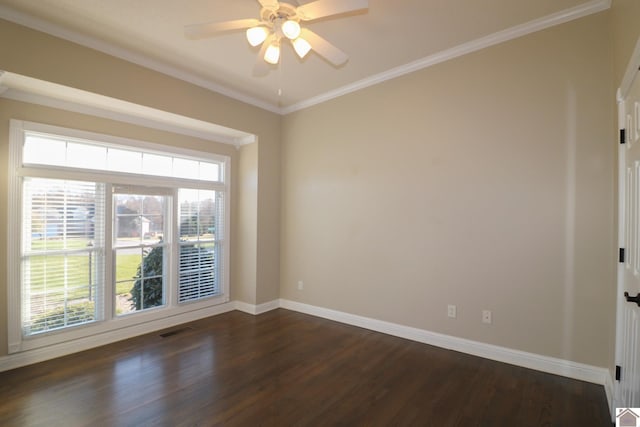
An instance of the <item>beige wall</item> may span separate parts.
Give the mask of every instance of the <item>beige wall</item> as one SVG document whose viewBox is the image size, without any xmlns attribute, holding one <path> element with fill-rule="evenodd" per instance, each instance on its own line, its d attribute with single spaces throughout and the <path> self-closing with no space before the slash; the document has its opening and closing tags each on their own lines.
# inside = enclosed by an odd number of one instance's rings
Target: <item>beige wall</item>
<svg viewBox="0 0 640 427">
<path fill-rule="evenodd" d="M 609 366 L 614 314 L 613 199 L 612 99 L 613 92 L 608 13 L 602 13 L 492 47 L 287 116 L 283 122 L 281 297 L 297 301 L 502 346 L 599 366 Z M 495 322 L 489 326 L 480 322 L 482 309 L 492 309 Z M 447 319 L 447 304 L 457 304 L 458 319 Z M 297 280 L 304 280 L 304 291 L 296 290 Z"/>
<path fill-rule="evenodd" d="M 614 0 L 612 10 L 480 51 L 290 115 L 284 118 L 124 61 L 0 20 L 0 70 L 6 70 L 90 91 L 257 134 L 260 142 L 237 151 L 231 147 L 110 121 L 0 99 L 0 169 L 7 164 L 7 119 L 18 118 L 231 154 L 234 170 L 232 297 L 256 305 L 280 297 L 475 340 L 600 366 L 611 366 L 614 325 L 614 189 L 615 164 L 613 94 L 640 31 L 632 18 L 640 16 L 640 1 Z M 6 353 L 6 241 L 6 210 L 0 210 L 0 355 Z M 494 323 L 490 326 L 480 324 L 480 310 L 493 309 Z M 6 206 L 6 174 L 0 174 L 0 206 Z M 446 318 L 446 304 L 458 305 L 458 319 Z M 296 290 L 297 280 L 304 280 L 305 290 Z"/>
<path fill-rule="evenodd" d="M 280 141 L 276 144 L 263 144 L 261 138 L 258 145 L 259 157 L 258 179 L 260 191 L 258 193 L 258 214 L 257 268 L 256 305 L 272 301 L 279 298 L 280 292 L 280 199 L 281 160 Z M 274 121 L 277 125 L 277 134 L 281 136 L 281 117 Z"/>
<path fill-rule="evenodd" d="M 235 300 L 239 300 L 251 304 L 256 304 L 257 268 L 257 231 L 258 201 L 257 197 L 258 191 L 258 150 L 257 143 L 241 147 L 238 165 L 238 178 L 236 182 L 238 190 L 236 200 L 238 209 L 233 216 L 236 231 L 234 235 L 232 259 L 234 263 L 239 268 L 234 269 L 233 283 L 231 297 Z"/>
<path fill-rule="evenodd" d="M 234 173 L 232 213 L 232 255 L 231 277 L 232 297 L 254 304 L 279 293 L 279 252 L 280 166 L 280 116 L 206 90 L 202 88 L 135 65 L 99 52 L 4 21 L 0 19 L 0 69 L 69 86 L 257 134 L 259 142 L 238 152 L 230 146 L 60 111 L 0 100 L 0 170 L 7 169 L 8 120 L 13 117 L 139 139 L 218 152 L 232 156 L 234 170 L 238 169 L 242 174 Z M 0 211 L 0 355 L 6 354 L 6 216 L 6 210 Z M 6 173 L 0 177 L 0 206 L 6 206 L 7 194 Z"/>
<path fill-rule="evenodd" d="M 640 36 L 640 1 L 636 0 L 613 0 L 611 9 L 612 25 L 611 23 L 612 32 L 614 59 L 614 72 L 616 89 L 620 84 L 633 51 Z"/>
</svg>

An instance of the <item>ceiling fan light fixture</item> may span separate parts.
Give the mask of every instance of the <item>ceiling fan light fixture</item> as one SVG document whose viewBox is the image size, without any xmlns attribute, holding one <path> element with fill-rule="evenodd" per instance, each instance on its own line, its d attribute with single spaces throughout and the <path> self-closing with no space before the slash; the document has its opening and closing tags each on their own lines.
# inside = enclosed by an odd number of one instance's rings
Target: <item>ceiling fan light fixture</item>
<svg viewBox="0 0 640 427">
<path fill-rule="evenodd" d="M 311 45 L 308 41 L 300 37 L 295 39 L 292 43 L 295 51 L 300 58 L 304 58 L 311 49 Z"/>
<path fill-rule="evenodd" d="M 272 42 L 267 48 L 264 55 L 264 60 L 268 63 L 274 65 L 278 64 L 280 55 L 280 47 L 278 43 L 276 42 Z"/>
<path fill-rule="evenodd" d="M 278 65 L 282 55 L 280 51 L 282 43 L 290 43 L 301 60 L 312 50 L 335 67 L 342 67 L 348 60 L 348 55 L 319 35 L 305 27 L 301 29 L 301 22 L 314 21 L 352 12 L 368 9 L 369 0 L 257 0 L 261 7 L 258 19 L 251 18 L 187 25 L 184 30 L 186 37 L 190 39 L 199 39 L 237 30 L 245 30 L 247 41 L 254 47 L 259 47 L 259 53 L 253 69 L 253 76 L 263 76 L 269 74 L 270 68 L 267 64 Z"/>
<path fill-rule="evenodd" d="M 281 28 L 283 33 L 288 39 L 293 40 L 297 39 L 301 32 L 301 28 L 298 22 L 294 20 L 288 19 L 283 23 Z"/>
<path fill-rule="evenodd" d="M 267 28 L 260 26 L 249 28 L 246 32 L 247 40 L 251 46 L 255 47 L 259 45 L 265 41 L 268 35 L 268 31 Z"/>
</svg>

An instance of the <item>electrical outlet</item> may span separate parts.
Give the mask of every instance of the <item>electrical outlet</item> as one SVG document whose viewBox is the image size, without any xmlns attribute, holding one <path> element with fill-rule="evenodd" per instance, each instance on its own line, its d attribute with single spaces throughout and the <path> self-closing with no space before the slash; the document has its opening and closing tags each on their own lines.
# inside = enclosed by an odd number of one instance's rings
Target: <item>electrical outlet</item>
<svg viewBox="0 0 640 427">
<path fill-rule="evenodd" d="M 491 324 L 492 322 L 492 312 L 489 310 L 483 310 L 482 313 L 482 322 L 487 324 Z"/>
<path fill-rule="evenodd" d="M 303 281 L 298 281 L 297 288 L 298 286 L 298 290 L 302 290 L 304 289 L 304 285 Z"/>
<path fill-rule="evenodd" d="M 456 318 L 457 312 L 457 310 L 455 305 L 448 305 L 447 313 L 449 318 Z"/>
</svg>

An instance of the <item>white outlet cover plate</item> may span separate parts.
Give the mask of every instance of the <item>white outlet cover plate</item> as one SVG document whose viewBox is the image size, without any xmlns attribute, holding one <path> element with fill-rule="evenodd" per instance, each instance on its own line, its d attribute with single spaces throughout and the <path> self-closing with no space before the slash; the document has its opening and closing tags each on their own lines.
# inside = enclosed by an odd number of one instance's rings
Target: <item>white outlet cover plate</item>
<svg viewBox="0 0 640 427">
<path fill-rule="evenodd" d="M 454 305 L 448 305 L 448 309 L 447 314 L 448 312 L 448 317 L 452 318 L 456 318 L 457 313 L 456 306 Z"/>
<path fill-rule="evenodd" d="M 483 310 L 482 315 L 482 319 L 483 323 L 491 324 L 492 322 L 492 312 L 489 310 Z"/>
</svg>

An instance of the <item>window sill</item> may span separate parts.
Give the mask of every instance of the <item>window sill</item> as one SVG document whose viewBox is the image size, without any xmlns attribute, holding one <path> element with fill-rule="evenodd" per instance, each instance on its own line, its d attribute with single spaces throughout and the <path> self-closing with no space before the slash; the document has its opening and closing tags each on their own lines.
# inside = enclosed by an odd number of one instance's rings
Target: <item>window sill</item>
<svg viewBox="0 0 640 427">
<path fill-rule="evenodd" d="M 129 315 L 82 325 L 68 329 L 60 330 L 24 338 L 19 342 L 10 343 L 8 348 L 9 354 L 38 350 L 43 350 L 48 353 L 47 349 L 55 354 L 51 357 L 57 357 L 105 344 L 159 330 L 202 318 L 229 311 L 235 308 L 226 295 L 222 295 L 201 301 L 180 304 L 175 306 L 163 307 Z"/>
</svg>

